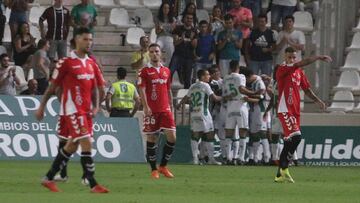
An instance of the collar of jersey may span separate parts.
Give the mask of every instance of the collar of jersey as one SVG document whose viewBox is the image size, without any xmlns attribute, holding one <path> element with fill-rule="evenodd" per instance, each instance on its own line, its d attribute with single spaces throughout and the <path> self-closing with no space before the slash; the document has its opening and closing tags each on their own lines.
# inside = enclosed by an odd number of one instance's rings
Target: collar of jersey
<svg viewBox="0 0 360 203">
<path fill-rule="evenodd" d="M 161 62 L 159 67 L 155 67 L 149 62 L 147 65 L 148 68 L 152 68 L 150 67 L 158 69 L 159 68 L 163 67 L 163 65 Z"/>
<path fill-rule="evenodd" d="M 290 64 L 286 64 L 285 60 L 282 64 L 283 65 L 291 67 L 295 66 L 294 65 L 294 63 Z"/>
<path fill-rule="evenodd" d="M 70 56 L 70 57 L 74 59 L 85 60 L 89 59 L 88 55 L 86 54 L 85 53 L 85 58 L 81 58 L 76 55 L 75 51 L 71 51 Z"/>
</svg>

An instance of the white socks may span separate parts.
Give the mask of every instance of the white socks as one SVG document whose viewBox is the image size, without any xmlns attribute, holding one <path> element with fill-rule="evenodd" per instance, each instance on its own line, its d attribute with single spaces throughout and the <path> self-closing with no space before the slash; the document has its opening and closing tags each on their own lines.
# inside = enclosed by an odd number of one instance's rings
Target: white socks
<svg viewBox="0 0 360 203">
<path fill-rule="evenodd" d="M 262 145 L 263 149 L 264 159 L 265 163 L 268 163 L 270 159 L 270 148 L 268 139 L 261 139 L 260 141 Z"/>
</svg>

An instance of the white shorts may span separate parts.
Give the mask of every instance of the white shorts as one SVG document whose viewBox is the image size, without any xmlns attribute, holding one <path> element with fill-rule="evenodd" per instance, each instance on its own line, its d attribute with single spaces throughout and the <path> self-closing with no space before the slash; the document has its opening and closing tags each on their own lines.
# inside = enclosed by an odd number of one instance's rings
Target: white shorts
<svg viewBox="0 0 360 203">
<path fill-rule="evenodd" d="M 214 127 L 212 118 L 210 114 L 206 115 L 208 116 L 200 115 L 191 115 L 191 130 L 194 132 L 201 132 L 206 133 L 214 131 Z"/>
<path fill-rule="evenodd" d="M 283 134 L 283 129 L 280 121 L 278 117 L 276 116 L 278 115 L 274 115 L 272 116 L 271 125 L 271 130 L 272 134 Z"/>
<path fill-rule="evenodd" d="M 237 110 L 234 110 L 234 106 L 232 105 L 228 106 L 226 117 L 225 121 L 226 121 L 225 125 L 225 129 L 235 129 L 236 127 L 242 129 L 248 129 L 249 127 L 249 117 L 248 108 L 246 104 L 241 104 L 243 105 L 238 106 Z"/>
<path fill-rule="evenodd" d="M 260 108 L 254 108 L 254 110 L 249 112 L 250 120 L 250 133 L 256 133 L 260 131 L 267 131 L 268 127 L 268 123 L 267 119 L 265 122 L 263 119 L 264 112 L 262 112 L 261 113 Z"/>
</svg>

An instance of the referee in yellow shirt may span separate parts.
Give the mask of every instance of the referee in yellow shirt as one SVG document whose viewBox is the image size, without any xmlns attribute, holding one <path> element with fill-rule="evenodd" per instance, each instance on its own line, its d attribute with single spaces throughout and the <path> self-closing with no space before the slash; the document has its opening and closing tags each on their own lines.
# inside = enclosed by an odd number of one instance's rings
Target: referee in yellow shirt
<svg viewBox="0 0 360 203">
<path fill-rule="evenodd" d="M 126 69 L 120 66 L 117 70 L 118 81 L 112 84 L 110 88 L 107 93 L 106 100 L 106 107 L 109 113 L 110 113 L 110 117 L 133 117 L 137 111 L 140 103 L 140 98 L 135 86 L 131 83 L 130 83 L 125 80 L 127 73 Z M 111 102 L 111 107 L 110 105 Z"/>
</svg>

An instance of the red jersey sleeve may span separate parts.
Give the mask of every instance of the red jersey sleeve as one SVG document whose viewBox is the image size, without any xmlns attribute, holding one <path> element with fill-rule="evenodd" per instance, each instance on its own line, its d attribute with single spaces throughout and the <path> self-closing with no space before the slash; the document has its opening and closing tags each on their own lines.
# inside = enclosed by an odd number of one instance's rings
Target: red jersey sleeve
<svg viewBox="0 0 360 203">
<path fill-rule="evenodd" d="M 68 70 L 68 68 L 66 66 L 66 59 L 60 59 L 56 65 L 56 66 L 54 70 L 52 75 L 51 82 L 55 84 L 56 85 L 61 85 L 62 82 Z"/>
<path fill-rule="evenodd" d="M 146 76 L 145 71 L 146 73 L 146 68 L 142 68 L 138 75 L 138 79 L 137 84 L 139 87 L 145 87 L 146 83 Z"/>
<path fill-rule="evenodd" d="M 301 81 L 300 85 L 302 90 L 306 90 L 310 88 L 311 86 L 311 85 L 307 77 L 304 72 L 304 71 L 301 70 Z"/>
</svg>

